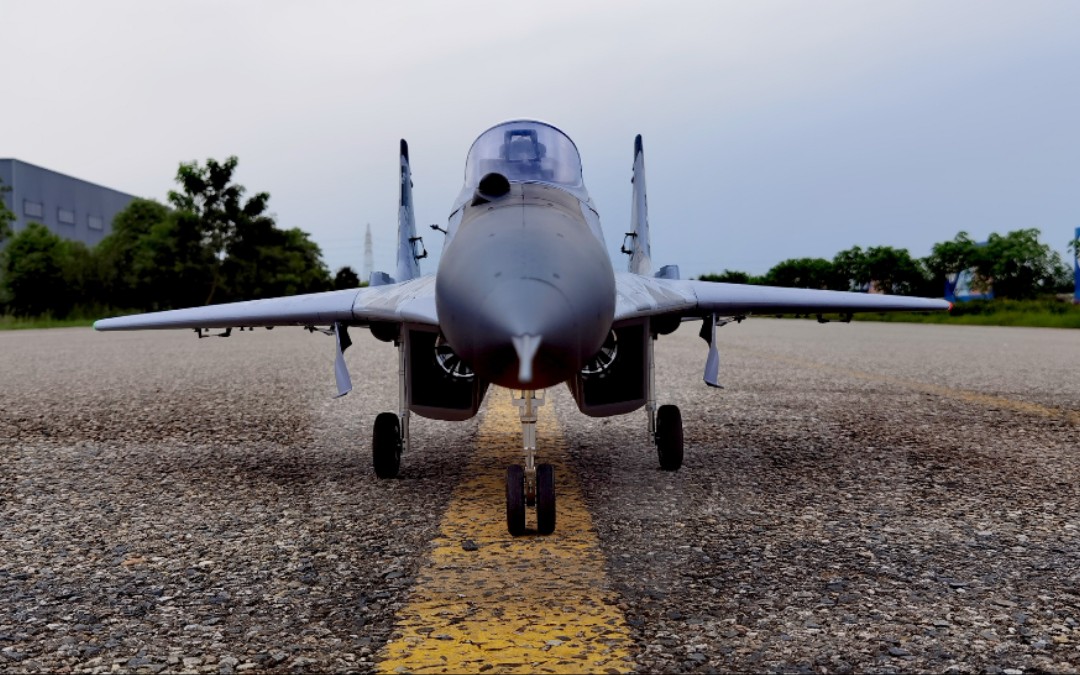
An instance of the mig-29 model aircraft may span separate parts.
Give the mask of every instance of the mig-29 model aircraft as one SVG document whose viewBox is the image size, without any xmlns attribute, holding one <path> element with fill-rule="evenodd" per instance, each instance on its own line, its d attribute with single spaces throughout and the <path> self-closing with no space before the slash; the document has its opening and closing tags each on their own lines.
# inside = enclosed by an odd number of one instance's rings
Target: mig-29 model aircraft
<svg viewBox="0 0 1080 675">
<path fill-rule="evenodd" d="M 419 261 L 427 253 L 415 228 L 408 148 L 401 140 L 398 251 L 396 275 L 373 273 L 370 287 L 102 319 L 94 324 L 99 331 L 188 328 L 203 336 L 207 330 L 283 326 L 322 327 L 336 338 L 335 374 L 340 397 L 352 389 L 342 352 L 350 346 L 349 327 L 366 326 L 376 338 L 398 346 L 399 411 L 376 416 L 372 440 L 374 471 L 383 479 L 397 476 L 402 452 L 409 449 L 409 414 L 444 420 L 464 420 L 476 415 L 490 384 L 513 389 L 523 429 L 524 465 L 509 466 L 506 473 L 507 523 L 511 535 L 524 534 L 526 507 L 536 507 L 537 532 L 550 535 L 556 525 L 553 466 L 536 463 L 536 414 L 543 389 L 566 382 L 581 412 L 592 417 L 625 414 L 644 407 L 662 470 L 678 470 L 684 457 L 681 413 L 675 405 L 657 405 L 654 390 L 653 340 L 675 331 L 685 319 L 703 320 L 701 335 L 708 344 L 703 381 L 719 387 L 715 328 L 754 314 L 805 314 L 900 311 L 949 309 L 947 301 L 883 295 L 729 284 L 679 279 L 677 266 L 652 269 L 641 136 L 634 141 L 632 223 L 621 250 L 629 256 L 629 271 L 617 274 L 607 253 L 597 212 L 584 186 L 580 156 L 574 143 L 556 127 L 538 121 L 520 120 L 498 124 L 478 136 L 466 158 L 464 187 L 453 206 L 436 276 L 420 276 Z"/>
</svg>

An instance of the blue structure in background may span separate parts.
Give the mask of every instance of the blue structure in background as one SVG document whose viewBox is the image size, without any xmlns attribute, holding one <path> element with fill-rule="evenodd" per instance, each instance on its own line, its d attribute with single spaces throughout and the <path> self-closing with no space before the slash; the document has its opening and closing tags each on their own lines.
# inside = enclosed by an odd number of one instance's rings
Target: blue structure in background
<svg viewBox="0 0 1080 675">
<path fill-rule="evenodd" d="M 1074 261 L 1074 303 L 1080 304 L 1080 226 L 1075 230 L 1075 237 L 1073 245 Z"/>
<path fill-rule="evenodd" d="M 992 284 L 979 284 L 974 269 L 967 269 L 946 277 L 944 298 L 951 302 L 964 302 L 974 300 L 988 300 L 994 297 Z M 980 242 L 975 245 L 979 247 L 986 246 L 988 242 Z"/>
<path fill-rule="evenodd" d="M 92 247 L 110 233 L 114 216 L 136 198 L 132 195 L 12 158 L 0 158 L 0 181 L 11 190 L 2 197 L 16 217 L 13 227 L 16 234 L 32 222 L 40 223 L 59 236 L 82 242 Z"/>
<path fill-rule="evenodd" d="M 948 275 L 945 286 L 945 299 L 951 302 L 964 302 L 974 300 L 986 300 L 993 299 L 994 295 L 992 287 L 981 288 L 975 284 L 976 279 L 974 270 L 965 270 L 955 274 Z"/>
</svg>

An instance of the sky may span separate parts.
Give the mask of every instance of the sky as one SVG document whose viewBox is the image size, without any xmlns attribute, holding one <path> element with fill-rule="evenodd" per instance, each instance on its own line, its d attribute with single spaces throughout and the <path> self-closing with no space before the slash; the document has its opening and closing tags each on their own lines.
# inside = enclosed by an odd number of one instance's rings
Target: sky
<svg viewBox="0 0 1080 675">
<path fill-rule="evenodd" d="M 505 119 L 534 118 L 554 124 L 574 139 L 582 155 L 585 183 L 597 207 L 617 270 L 627 263 L 617 251 L 630 222 L 633 137 L 643 134 L 654 266 L 679 264 L 684 278 L 730 269 L 760 274 L 787 257 L 827 257 L 854 245 L 904 247 L 917 257 L 964 229 L 979 241 L 991 233 L 1035 226 L 1062 256 L 1080 220 L 1080 5 L 1073 0 L 886 0 L 639 2 L 628 0 L 508 2 L 138 1 L 0 0 L 0 44 L 5 55 L 0 100 L 0 157 L 13 157 L 136 195 L 165 201 L 180 162 L 239 157 L 236 180 L 251 192 L 267 191 L 279 226 L 302 228 L 320 245 L 329 268 L 362 267 L 365 225 L 372 225 L 376 269 L 394 272 L 399 138 L 409 140 L 417 220 L 431 255 L 421 266 L 434 273 L 443 237 L 426 225 L 445 222 L 461 184 L 466 152 L 477 134 Z"/>
</svg>

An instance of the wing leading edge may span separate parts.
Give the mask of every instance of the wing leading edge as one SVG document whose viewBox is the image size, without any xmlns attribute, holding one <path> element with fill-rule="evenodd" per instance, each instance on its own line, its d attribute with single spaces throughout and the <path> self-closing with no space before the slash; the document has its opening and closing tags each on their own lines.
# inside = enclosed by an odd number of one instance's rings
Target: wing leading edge
<svg viewBox="0 0 1080 675">
<path fill-rule="evenodd" d="M 719 357 L 715 329 L 724 324 L 723 318 L 783 314 L 807 314 L 904 311 L 934 311 L 950 309 L 951 303 L 944 300 L 889 295 L 732 284 L 716 282 L 651 278 L 633 274 L 617 274 L 617 293 L 615 322 L 637 317 L 658 315 L 700 317 L 704 320 L 700 336 L 709 344 L 703 378 L 704 382 L 713 387 L 719 387 Z"/>
<path fill-rule="evenodd" d="M 362 325 L 375 321 L 404 322 L 438 325 L 434 299 L 434 277 L 429 276 L 391 285 L 222 304 L 102 319 L 94 323 L 94 329 L 101 331 L 156 329 L 176 329 L 326 325 L 335 324 Z"/>
<path fill-rule="evenodd" d="M 948 310 L 952 304 L 944 300 L 890 295 L 733 284 L 703 281 L 658 279 L 623 273 L 617 275 L 616 321 L 641 316 L 678 313 L 684 316 L 702 316 L 707 314 L 723 316 L 767 315 L 789 313 L 837 313 Z"/>
</svg>

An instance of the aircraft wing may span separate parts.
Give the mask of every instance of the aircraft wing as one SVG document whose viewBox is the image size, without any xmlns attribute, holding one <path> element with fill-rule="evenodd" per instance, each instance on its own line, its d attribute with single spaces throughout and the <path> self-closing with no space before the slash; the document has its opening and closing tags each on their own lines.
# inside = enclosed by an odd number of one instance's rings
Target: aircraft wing
<svg viewBox="0 0 1080 675">
<path fill-rule="evenodd" d="M 628 273 L 617 273 L 617 295 L 615 321 L 641 316 L 678 313 L 684 316 L 701 316 L 714 315 L 722 317 L 800 313 L 800 314 L 948 310 L 951 305 L 948 301 L 904 296 L 736 284 L 691 280 L 660 279 Z"/>
<path fill-rule="evenodd" d="M 345 325 L 365 325 L 376 321 L 407 322 L 438 325 L 434 296 L 434 276 L 426 276 L 400 283 L 380 286 L 232 303 L 141 314 L 104 319 L 95 322 L 94 329 L 103 331 L 154 329 L 260 327 L 295 325 L 301 326 L 316 325 L 325 326 L 337 323 Z"/>
<path fill-rule="evenodd" d="M 661 279 L 626 273 L 618 273 L 616 283 L 617 294 L 615 322 L 640 316 L 663 315 L 676 315 L 684 317 L 701 317 L 703 321 L 701 336 L 709 345 L 703 379 L 708 386 L 719 387 L 719 356 L 714 328 L 724 324 L 723 318 L 792 313 L 801 314 L 945 310 L 951 308 L 951 303 L 941 300 L 900 296 L 734 284 L 689 280 Z"/>
</svg>

